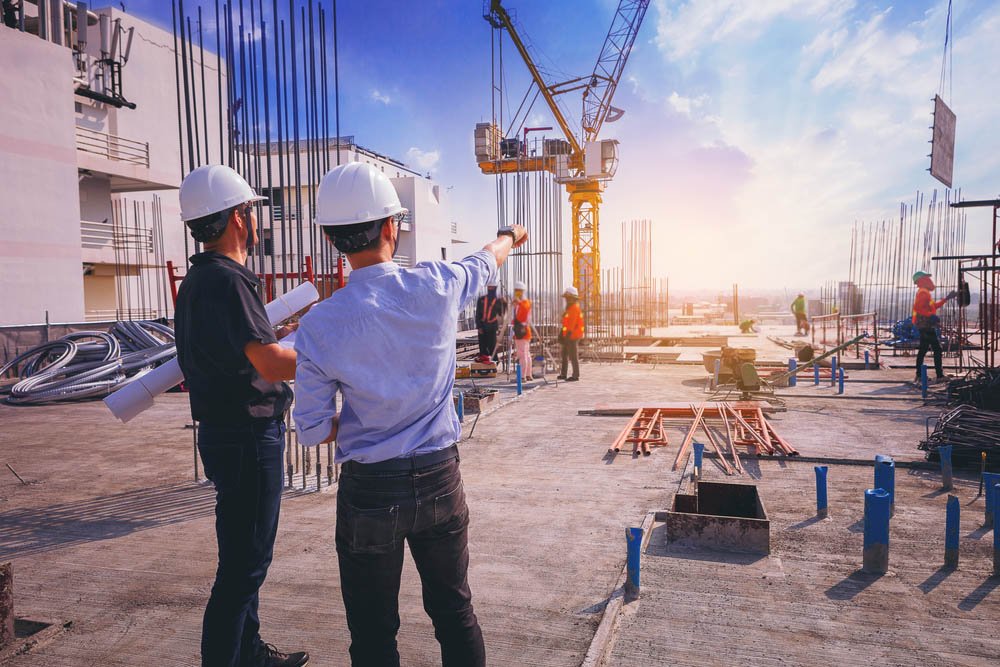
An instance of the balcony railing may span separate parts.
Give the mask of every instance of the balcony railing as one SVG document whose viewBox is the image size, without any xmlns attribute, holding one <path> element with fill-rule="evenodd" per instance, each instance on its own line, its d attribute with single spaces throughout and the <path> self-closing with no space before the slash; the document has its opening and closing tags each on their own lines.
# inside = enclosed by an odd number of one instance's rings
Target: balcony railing
<svg viewBox="0 0 1000 667">
<path fill-rule="evenodd" d="M 126 227 L 116 230 L 111 223 L 103 222 L 81 221 L 81 244 L 83 248 L 99 250 L 106 248 L 135 251 L 149 253 L 153 252 L 153 237 L 152 230 L 147 227 Z"/>
<path fill-rule="evenodd" d="M 110 160 L 125 162 L 149 168 L 149 147 L 148 143 L 126 139 L 107 133 L 83 127 L 76 126 L 76 144 L 78 150 Z"/>
</svg>

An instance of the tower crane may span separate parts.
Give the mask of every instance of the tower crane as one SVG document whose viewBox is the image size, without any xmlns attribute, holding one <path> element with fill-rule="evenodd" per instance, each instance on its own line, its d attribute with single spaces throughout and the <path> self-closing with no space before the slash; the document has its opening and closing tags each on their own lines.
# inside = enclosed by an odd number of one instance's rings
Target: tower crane
<svg viewBox="0 0 1000 667">
<path fill-rule="evenodd" d="M 600 321 L 600 274 L 599 213 L 603 190 L 618 168 L 617 140 L 599 140 L 599 133 L 604 122 L 618 119 L 622 112 L 610 105 L 649 4 L 650 0 L 620 0 L 610 28 L 591 74 L 559 82 L 546 81 L 501 0 L 490 0 L 484 17 L 495 29 L 506 30 L 565 138 L 565 142 L 544 141 L 542 155 L 524 156 L 524 148 L 519 140 L 505 140 L 494 123 L 479 123 L 476 128 L 476 155 L 478 164 L 484 175 L 529 171 L 547 171 L 553 174 L 555 181 L 565 186 L 571 206 L 573 282 L 577 287 L 590 320 L 596 324 Z M 581 133 L 575 134 L 557 101 L 557 97 L 582 90 Z"/>
</svg>

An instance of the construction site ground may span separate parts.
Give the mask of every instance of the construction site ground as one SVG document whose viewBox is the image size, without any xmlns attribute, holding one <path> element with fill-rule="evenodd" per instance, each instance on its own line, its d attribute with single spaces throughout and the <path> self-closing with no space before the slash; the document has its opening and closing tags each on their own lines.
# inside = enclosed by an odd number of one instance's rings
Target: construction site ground
<svg viewBox="0 0 1000 667">
<path fill-rule="evenodd" d="M 1000 615 L 1000 577 L 991 577 L 992 533 L 982 527 L 983 507 L 974 473 L 957 473 L 955 492 L 962 504 L 961 561 L 958 571 L 943 571 L 945 494 L 936 470 L 902 467 L 902 462 L 924 459 L 916 445 L 941 406 L 924 404 L 918 391 L 904 384 L 913 369 L 851 371 L 843 398 L 829 384 L 782 389 L 788 409 L 768 416 L 777 431 L 804 456 L 870 460 L 877 452 L 897 457 L 896 513 L 891 523 L 890 574 L 877 578 L 861 574 L 863 490 L 872 486 L 871 466 L 829 464 L 830 519 L 816 520 L 813 463 L 795 460 L 745 460 L 746 474 L 728 480 L 757 484 L 771 522 L 771 555 L 765 557 L 677 550 L 666 546 L 662 524 L 655 524 L 642 563 L 641 599 L 625 605 L 617 631 L 608 638 L 609 665 L 992 665 L 1000 655 L 996 623 Z M 0 461 L 13 467 L 27 484 L 0 467 L 0 561 L 13 561 L 17 616 L 72 623 L 71 628 L 51 642 L 13 659 L 13 666 L 197 665 L 200 625 L 216 562 L 212 486 L 192 481 L 192 451 L 186 395 L 170 394 L 128 425 L 116 423 L 101 402 L 26 408 L 0 406 Z M 503 406 L 482 416 L 461 446 L 462 468 L 471 515 L 471 583 L 491 665 L 578 666 L 584 659 L 625 563 L 625 527 L 641 525 L 650 512 L 668 508 L 676 491 L 689 485 L 690 462 L 680 471 L 670 469 L 684 432 L 671 427 L 668 447 L 654 448 L 650 457 L 607 456 L 608 447 L 628 418 L 581 416 L 577 411 L 602 406 L 641 406 L 705 400 L 706 371 L 696 365 L 584 364 L 579 383 L 535 383 L 518 398 L 504 376 L 486 384 L 505 385 Z M 274 561 L 260 598 L 264 640 L 285 648 L 310 650 L 314 666 L 348 665 L 348 636 L 341 599 L 334 543 L 335 492 L 288 492 L 284 500 Z M 439 650 L 421 603 L 418 575 L 407 557 L 400 596 L 402 665 L 440 665 Z M 716 481 L 726 476 L 708 459 L 705 476 Z M 741 345 L 770 345 L 763 336 L 738 338 Z"/>
</svg>

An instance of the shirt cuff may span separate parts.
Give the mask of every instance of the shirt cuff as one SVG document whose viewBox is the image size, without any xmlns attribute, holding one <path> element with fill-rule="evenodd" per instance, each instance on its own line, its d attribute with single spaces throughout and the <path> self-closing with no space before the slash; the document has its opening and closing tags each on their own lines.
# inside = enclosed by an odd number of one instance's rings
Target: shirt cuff
<svg viewBox="0 0 1000 667">
<path fill-rule="evenodd" d="M 298 433 L 297 434 L 299 444 L 308 447 L 318 446 L 324 442 L 328 438 L 333 426 L 333 418 L 323 420 L 312 426 L 306 428 L 302 428 L 297 424 Z"/>
</svg>

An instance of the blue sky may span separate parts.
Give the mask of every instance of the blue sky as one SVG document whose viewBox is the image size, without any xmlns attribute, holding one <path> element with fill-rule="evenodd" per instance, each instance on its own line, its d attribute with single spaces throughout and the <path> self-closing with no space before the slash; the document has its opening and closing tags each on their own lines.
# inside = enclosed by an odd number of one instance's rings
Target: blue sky
<svg viewBox="0 0 1000 667">
<path fill-rule="evenodd" d="M 602 219 L 608 233 L 623 220 L 648 217 L 654 221 L 655 271 L 679 288 L 742 286 L 803 289 L 846 276 L 852 223 L 898 216 L 898 203 L 943 187 L 927 174 L 932 98 L 938 90 L 947 1 L 868 2 L 848 0 L 653 0 L 614 103 L 627 112 L 619 122 L 605 126 L 604 136 L 621 140 L 619 172 L 605 193 Z M 338 4 L 341 65 L 341 129 L 363 145 L 399 158 L 453 188 L 453 213 L 475 243 L 485 240 L 495 222 L 493 180 L 479 173 L 472 156 L 472 129 L 490 114 L 490 29 L 482 17 L 482 0 L 341 0 Z M 954 75 L 945 97 L 958 117 L 955 181 L 968 199 L 1000 196 L 1000 109 L 994 83 L 1000 79 L 1000 2 L 956 0 L 954 10 Z M 618 0 L 505 0 L 548 64 L 572 75 L 590 73 Z M 506 73 L 514 107 L 527 87 L 528 75 L 507 42 Z M 170 28 L 169 2 L 131 0 L 126 9 Z M 969 252 L 986 251 L 989 221 L 985 213 L 970 214 Z M 615 264 L 619 251 L 614 233 L 603 234 L 604 265 Z M 551 124 L 539 101 L 530 122 Z M 198 3 L 188 0 L 186 10 L 193 14 Z"/>
</svg>

